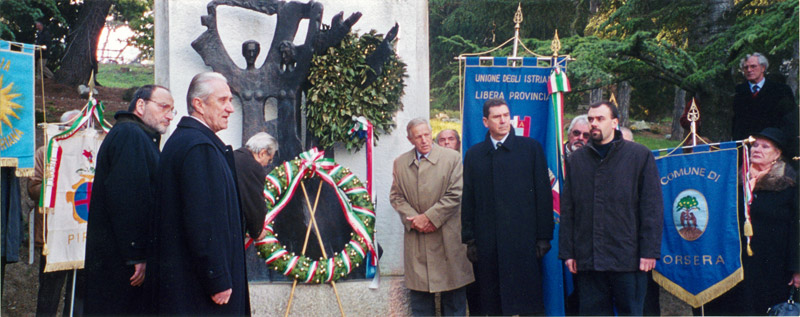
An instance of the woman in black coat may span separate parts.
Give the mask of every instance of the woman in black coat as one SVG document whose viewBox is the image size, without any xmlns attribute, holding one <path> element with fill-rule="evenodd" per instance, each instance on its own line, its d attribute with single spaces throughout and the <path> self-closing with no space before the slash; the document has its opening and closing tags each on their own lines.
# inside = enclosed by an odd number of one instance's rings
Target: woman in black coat
<svg viewBox="0 0 800 317">
<path fill-rule="evenodd" d="M 798 264 L 798 248 L 798 201 L 796 184 L 797 175 L 793 168 L 781 158 L 781 154 L 787 143 L 783 133 L 778 128 L 767 128 L 755 136 L 756 140 L 751 146 L 750 159 L 750 179 L 746 185 L 752 188 L 752 201 L 749 214 L 753 233 L 749 243 L 745 235 L 746 217 L 744 209 L 740 202 L 739 218 L 742 247 L 742 263 L 744 271 L 744 280 L 728 292 L 706 305 L 705 314 L 710 315 L 765 315 L 768 308 L 787 299 L 789 292 L 789 284 L 800 288 L 800 268 Z"/>
</svg>

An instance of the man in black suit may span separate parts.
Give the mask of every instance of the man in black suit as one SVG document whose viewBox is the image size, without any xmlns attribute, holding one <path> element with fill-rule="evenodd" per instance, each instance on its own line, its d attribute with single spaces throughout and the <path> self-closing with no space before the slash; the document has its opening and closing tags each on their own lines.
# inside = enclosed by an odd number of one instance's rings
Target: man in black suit
<svg viewBox="0 0 800 317">
<path fill-rule="evenodd" d="M 782 129 L 785 134 L 795 136 L 795 141 L 789 150 L 792 154 L 796 153 L 798 129 L 797 108 L 792 90 L 788 85 L 765 79 L 765 73 L 769 63 L 765 56 L 759 53 L 748 54 L 740 62 L 741 71 L 747 81 L 736 86 L 733 107 L 732 136 L 734 140 L 740 140 L 759 132 L 768 127 L 774 127 Z"/>
</svg>

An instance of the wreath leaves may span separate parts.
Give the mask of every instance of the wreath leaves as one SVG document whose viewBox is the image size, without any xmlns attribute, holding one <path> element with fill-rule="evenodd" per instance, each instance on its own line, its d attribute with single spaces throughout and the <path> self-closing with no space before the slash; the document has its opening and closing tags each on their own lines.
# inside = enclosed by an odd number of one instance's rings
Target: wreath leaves
<svg viewBox="0 0 800 317">
<path fill-rule="evenodd" d="M 353 117 L 364 116 L 372 123 L 375 129 L 375 141 L 381 133 L 390 133 L 395 127 L 394 114 L 403 108 L 400 101 L 405 85 L 404 80 L 407 76 L 406 66 L 396 54 L 391 55 L 385 63 L 381 74 L 369 85 L 361 87 L 365 82 L 368 72 L 374 72 L 366 63 L 367 56 L 377 49 L 384 36 L 373 31 L 359 36 L 351 32 L 336 46 L 330 47 L 325 55 L 316 55 L 312 60 L 309 75 L 310 86 L 307 92 L 307 100 L 304 109 L 308 122 L 308 129 L 319 141 L 319 148 L 327 148 L 340 141 L 348 151 L 359 151 L 365 142 L 348 134 L 354 123 Z"/>
</svg>

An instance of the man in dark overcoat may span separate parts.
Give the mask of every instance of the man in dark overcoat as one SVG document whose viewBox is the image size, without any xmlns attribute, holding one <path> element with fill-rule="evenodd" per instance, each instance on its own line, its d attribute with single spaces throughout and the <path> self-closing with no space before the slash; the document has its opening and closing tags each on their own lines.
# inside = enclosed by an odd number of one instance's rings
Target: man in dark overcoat
<svg viewBox="0 0 800 317">
<path fill-rule="evenodd" d="M 158 315 L 249 315 L 249 298 L 245 267 L 244 232 L 235 175 L 233 149 L 223 143 L 215 133 L 227 128 L 228 118 L 234 111 L 231 101 L 232 95 L 225 79 L 221 74 L 208 72 L 196 75 L 190 84 L 187 96 L 188 117 L 183 117 L 164 147 L 160 159 L 157 193 L 158 214 L 154 217 L 155 229 L 154 251 L 147 265 L 155 265 L 154 272 L 148 272 L 148 279 L 152 278 L 153 294 Z"/>
<path fill-rule="evenodd" d="M 263 229 L 267 208 L 263 192 L 267 174 L 266 167 L 270 164 L 278 149 L 277 140 L 266 132 L 259 132 L 248 139 L 244 146 L 234 151 L 234 158 L 240 199 L 247 235 L 256 240 L 262 239 L 266 234 Z"/>
<path fill-rule="evenodd" d="M 470 315 L 531 315 L 544 313 L 542 279 L 540 269 L 540 258 L 549 250 L 554 228 L 552 197 L 546 161 L 541 146 L 536 140 L 526 137 L 516 136 L 510 125 L 510 113 L 507 104 L 501 99 L 489 99 L 483 105 L 483 123 L 489 130 L 484 141 L 473 146 L 467 151 L 464 163 L 464 185 L 462 201 L 462 241 L 468 244 L 468 255 L 473 264 L 477 287 L 472 288 L 468 296 Z"/>
<path fill-rule="evenodd" d="M 591 126 L 591 142 L 568 156 L 566 164 L 565 182 L 561 194 L 561 218 L 559 238 L 559 257 L 577 280 L 580 315 L 642 315 L 647 286 L 647 273 L 653 269 L 660 254 L 663 223 L 663 204 L 658 172 L 653 154 L 645 146 L 623 139 L 620 131 L 616 130 L 619 120 L 617 107 L 606 101 L 591 106 L 588 112 L 588 120 Z"/>
<path fill-rule="evenodd" d="M 789 155 L 796 155 L 797 151 L 798 120 L 797 107 L 792 90 L 789 86 L 766 78 L 765 74 L 769 64 L 767 58 L 758 52 L 744 56 L 740 62 L 741 71 L 746 81 L 736 86 L 733 104 L 732 135 L 734 140 L 741 140 L 757 133 L 768 127 L 775 127 L 780 129 L 788 136 L 793 136 L 793 141 L 788 149 Z"/>
<path fill-rule="evenodd" d="M 114 114 L 117 122 L 104 140 L 97 154 L 96 170 L 92 192 L 87 233 L 85 262 L 86 286 L 84 313 L 88 315 L 127 315 L 140 313 L 144 303 L 142 287 L 146 271 L 146 247 L 150 232 L 149 220 L 155 207 L 155 183 L 159 154 L 160 135 L 167 131 L 170 122 L 174 117 L 174 101 L 168 89 L 160 86 L 146 85 L 136 91 L 127 111 L 121 111 Z"/>
</svg>

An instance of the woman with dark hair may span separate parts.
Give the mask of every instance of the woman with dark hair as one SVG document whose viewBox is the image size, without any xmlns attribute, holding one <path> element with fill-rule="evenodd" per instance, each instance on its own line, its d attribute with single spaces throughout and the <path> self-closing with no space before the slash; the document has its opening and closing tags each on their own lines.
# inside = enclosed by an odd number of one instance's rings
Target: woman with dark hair
<svg viewBox="0 0 800 317">
<path fill-rule="evenodd" d="M 787 299 L 789 294 L 789 287 L 800 287 L 800 267 L 798 267 L 799 246 L 798 237 L 798 220 L 797 173 L 782 157 L 789 142 L 780 129 L 770 127 L 755 135 L 755 139 L 750 148 L 749 180 L 742 185 L 743 189 L 750 188 L 752 192 L 752 200 L 749 212 L 739 203 L 739 218 L 742 247 L 742 262 L 745 279 L 728 292 L 706 305 L 705 314 L 710 315 L 765 315 L 768 308 Z"/>
</svg>

